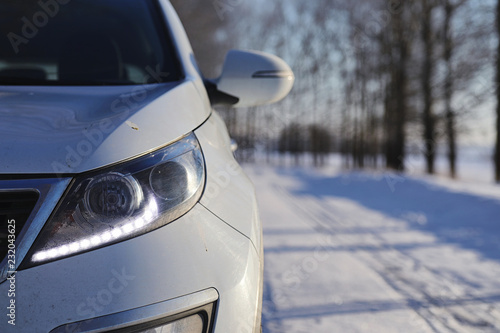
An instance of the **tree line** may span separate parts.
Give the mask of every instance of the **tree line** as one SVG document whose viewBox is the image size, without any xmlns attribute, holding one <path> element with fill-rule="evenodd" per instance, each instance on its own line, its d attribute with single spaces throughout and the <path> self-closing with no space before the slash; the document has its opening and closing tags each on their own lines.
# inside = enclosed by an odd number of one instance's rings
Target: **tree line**
<svg viewBox="0 0 500 333">
<path fill-rule="evenodd" d="M 496 180 L 500 181 L 500 22 L 499 0 L 423 0 L 417 1 L 383 0 L 356 0 L 350 1 L 320 0 L 309 2 L 295 0 L 219 2 L 201 0 L 174 1 L 175 5 L 188 31 L 203 71 L 212 77 L 217 75 L 225 53 L 230 48 L 257 49 L 274 53 L 285 59 L 296 72 L 296 85 L 290 96 L 279 104 L 262 108 L 245 110 L 220 109 L 232 135 L 240 144 L 240 157 L 251 161 L 256 151 L 263 151 L 269 154 L 292 154 L 299 164 L 303 152 L 312 153 L 316 165 L 321 165 L 330 151 L 342 153 L 345 166 L 358 168 L 381 167 L 402 171 L 406 169 L 409 150 L 417 150 L 424 156 L 426 171 L 431 174 L 436 172 L 436 157 L 441 148 L 445 150 L 450 177 L 456 177 L 460 141 L 487 112 L 496 113 L 496 124 L 491 124 L 491 131 L 496 133 L 496 148 L 492 155 Z"/>
</svg>

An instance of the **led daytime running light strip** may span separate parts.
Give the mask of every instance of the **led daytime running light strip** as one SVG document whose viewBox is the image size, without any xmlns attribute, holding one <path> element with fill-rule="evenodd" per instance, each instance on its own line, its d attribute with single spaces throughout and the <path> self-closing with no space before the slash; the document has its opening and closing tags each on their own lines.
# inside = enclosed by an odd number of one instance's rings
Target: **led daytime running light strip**
<svg viewBox="0 0 500 333">
<path fill-rule="evenodd" d="M 67 244 L 48 250 L 37 252 L 33 257 L 33 262 L 40 262 L 70 255 L 79 251 L 97 247 L 103 244 L 111 242 L 118 239 L 122 236 L 127 235 L 144 228 L 158 218 L 158 206 L 155 200 L 151 199 L 143 214 L 132 222 L 120 227 L 113 228 L 112 230 L 78 241 Z"/>
</svg>

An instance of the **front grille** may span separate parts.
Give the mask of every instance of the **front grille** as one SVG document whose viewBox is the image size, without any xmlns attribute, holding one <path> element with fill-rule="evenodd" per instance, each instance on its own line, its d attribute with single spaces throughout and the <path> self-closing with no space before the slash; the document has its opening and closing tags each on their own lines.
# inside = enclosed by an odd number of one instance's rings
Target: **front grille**
<svg viewBox="0 0 500 333">
<path fill-rule="evenodd" d="M 0 262 L 4 260 L 8 252 L 8 245 L 9 225 L 8 221 L 16 221 L 10 225 L 14 225 L 16 240 L 26 223 L 39 197 L 39 193 L 35 191 L 17 191 L 1 192 L 0 190 Z"/>
</svg>

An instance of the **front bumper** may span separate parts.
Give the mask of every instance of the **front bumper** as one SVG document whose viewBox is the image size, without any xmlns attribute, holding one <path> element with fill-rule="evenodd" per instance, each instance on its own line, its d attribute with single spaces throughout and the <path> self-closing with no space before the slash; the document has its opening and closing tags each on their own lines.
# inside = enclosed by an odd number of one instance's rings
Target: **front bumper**
<svg viewBox="0 0 500 333">
<path fill-rule="evenodd" d="M 15 327 L 8 323 L 9 318 L 5 314 L 0 322 L 0 332 L 13 332 L 46 333 L 63 329 L 67 332 L 105 332 L 114 327 L 118 328 L 161 318 L 173 318 L 180 313 L 198 309 L 208 304 L 216 304 L 213 318 L 214 332 L 252 332 L 259 321 L 259 299 L 261 291 L 260 257 L 250 240 L 225 223 L 202 206 L 198 204 L 187 214 L 173 223 L 149 233 L 121 243 L 19 272 L 15 275 Z M 1 306 L 7 314 L 9 283 L 5 282 L 0 285 Z M 79 330 L 68 330 L 76 324 Z"/>
<path fill-rule="evenodd" d="M 195 331 L 202 333 L 209 332 L 212 328 L 213 320 L 217 301 L 219 296 L 216 290 L 212 288 L 206 290 L 167 301 L 123 312 L 69 324 L 63 325 L 51 331 L 51 333 L 85 332 L 89 333 L 108 332 L 113 331 L 128 332 L 147 331 L 154 327 L 173 326 L 191 326 L 193 328 L 187 332 Z M 176 325 L 186 323 L 187 321 L 188 325 Z M 188 323 L 195 323 L 191 325 Z"/>
</svg>

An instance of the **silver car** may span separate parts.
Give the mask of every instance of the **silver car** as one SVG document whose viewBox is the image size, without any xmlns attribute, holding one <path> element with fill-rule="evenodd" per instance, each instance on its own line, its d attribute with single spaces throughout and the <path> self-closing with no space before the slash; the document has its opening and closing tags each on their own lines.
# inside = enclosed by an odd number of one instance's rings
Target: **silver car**
<svg viewBox="0 0 500 333">
<path fill-rule="evenodd" d="M 4 312 L 0 321 L 0 332 L 171 332 L 194 333 L 260 332 L 263 272 L 262 228 L 258 215 L 253 186 L 233 157 L 227 128 L 212 106 L 222 104 L 238 107 L 262 105 L 283 99 L 293 86 L 294 74 L 282 59 L 254 51 L 229 51 L 220 78 L 209 80 L 201 76 L 184 30 L 168 0 L 11 0 L 0 3 L 0 307 Z"/>
</svg>

